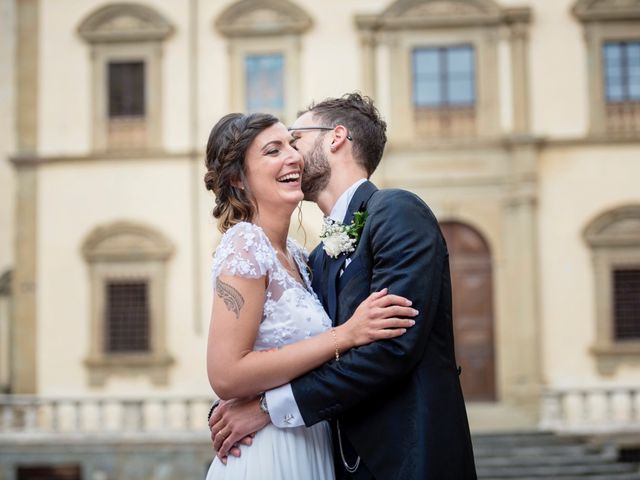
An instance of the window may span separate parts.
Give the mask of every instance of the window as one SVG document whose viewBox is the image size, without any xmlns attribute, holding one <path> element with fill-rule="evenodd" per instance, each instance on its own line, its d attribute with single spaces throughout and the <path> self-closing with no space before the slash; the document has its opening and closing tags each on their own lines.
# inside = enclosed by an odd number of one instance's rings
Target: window
<svg viewBox="0 0 640 480">
<path fill-rule="evenodd" d="M 282 116 L 284 108 L 284 58 L 282 54 L 268 54 L 266 55 L 250 55 L 245 58 L 246 86 L 246 110 L 250 112 L 265 112 L 272 113 L 277 116 Z"/>
<path fill-rule="evenodd" d="M 431 137 L 450 136 L 470 136 L 474 134 L 475 126 L 475 61 L 473 46 L 452 46 L 450 47 L 424 48 L 414 48 L 412 61 L 413 73 L 413 99 L 417 134 Z"/>
<path fill-rule="evenodd" d="M 636 136 L 640 133 L 640 33 L 640 3 L 621 0 L 578 0 L 573 9 L 574 14 L 583 23 L 586 41 L 589 90 L 590 132 L 593 136 L 605 136 L 610 138 Z"/>
<path fill-rule="evenodd" d="M 216 27 L 221 34 L 228 38 L 230 58 L 229 63 L 231 99 L 229 108 L 233 110 L 255 112 L 259 111 L 273 114 L 286 123 L 294 120 L 302 102 L 300 98 L 300 64 L 301 36 L 311 26 L 312 22 L 308 14 L 294 3 L 288 0 L 238 0 L 227 7 L 216 20 Z"/>
<path fill-rule="evenodd" d="M 616 341 L 633 340 L 640 340 L 640 269 L 617 269 L 613 271 L 613 287 L 614 319 L 615 337 Z"/>
<path fill-rule="evenodd" d="M 110 149 L 121 149 L 141 147 L 147 145 L 147 122 L 145 116 L 145 64 L 142 60 L 137 62 L 109 62 L 107 70 L 108 74 L 108 135 L 107 142 Z"/>
<path fill-rule="evenodd" d="M 148 283 L 144 281 L 109 281 L 107 285 L 107 309 L 105 322 L 107 330 L 105 337 L 105 351 L 110 353 L 125 352 L 148 352 L 150 348 L 149 329 Z"/>
<path fill-rule="evenodd" d="M 585 239 L 592 252 L 594 268 L 594 286 L 596 330 L 596 337 L 592 350 L 596 357 L 598 366 L 602 373 L 607 374 L 613 373 L 619 364 L 627 362 L 640 364 L 640 205 L 634 205 L 619 208 L 601 215 L 589 224 L 585 231 Z"/>
<path fill-rule="evenodd" d="M 166 349 L 165 322 L 166 273 L 167 263 L 174 249 L 164 236 L 148 227 L 124 222 L 120 222 L 95 229 L 83 244 L 83 253 L 88 264 L 91 282 L 91 310 L 90 349 L 86 362 L 89 372 L 89 382 L 93 385 L 102 385 L 109 376 L 135 373 L 147 376 L 156 384 L 164 384 L 167 380 L 167 369 L 173 362 Z"/>
<path fill-rule="evenodd" d="M 125 117 L 142 117 L 145 115 L 144 94 L 144 62 L 110 62 L 108 66 L 108 88 L 109 116 L 111 119 Z"/>
<path fill-rule="evenodd" d="M 604 81 L 606 103 L 607 123 L 609 131 L 620 132 L 640 130 L 640 41 L 634 42 L 605 42 L 603 48 L 603 59 L 605 82 Z"/>
<path fill-rule="evenodd" d="M 162 43 L 173 31 L 172 26 L 158 13 L 146 6 L 130 3 L 103 6 L 87 17 L 79 27 L 79 33 L 91 46 L 92 73 L 93 141 L 94 151 L 128 151 L 160 147 L 161 139 L 162 96 L 161 67 Z"/>
<path fill-rule="evenodd" d="M 389 105 L 380 104 L 388 111 L 389 139 L 393 144 L 410 146 L 423 140 L 450 142 L 451 137 L 455 140 L 496 137 L 501 135 L 504 122 L 506 127 L 523 134 L 529 130 L 528 71 L 528 51 L 527 34 L 531 17 L 531 9 L 527 7 L 502 7 L 494 0 L 461 1 L 457 0 L 396 0 L 376 14 L 364 13 L 354 18 L 359 32 L 362 57 L 363 86 L 367 92 Z M 508 119 L 501 119 L 501 103 L 507 94 L 505 88 L 500 89 L 500 64 L 499 45 L 508 31 L 511 57 L 511 86 L 513 125 L 506 125 Z"/>
</svg>

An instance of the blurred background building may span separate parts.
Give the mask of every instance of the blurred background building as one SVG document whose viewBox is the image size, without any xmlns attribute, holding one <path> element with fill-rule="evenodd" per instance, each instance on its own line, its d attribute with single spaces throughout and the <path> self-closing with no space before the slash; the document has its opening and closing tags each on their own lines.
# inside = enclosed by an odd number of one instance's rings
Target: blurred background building
<svg viewBox="0 0 640 480">
<path fill-rule="evenodd" d="M 211 298 L 210 261 L 220 235 L 210 214 L 214 200 L 203 187 L 204 146 L 213 123 L 229 111 L 270 111 L 290 124 L 299 109 L 313 101 L 357 90 L 372 96 L 389 125 L 389 144 L 374 180 L 381 187 L 402 187 L 418 193 L 439 217 L 451 253 L 457 355 L 473 431 L 541 430 L 608 435 L 626 432 L 625 442 L 640 447 L 640 129 L 640 2 L 625 0 L 146 0 L 129 4 L 104 0 L 0 0 L 0 390 L 0 479 L 85 478 L 90 480 L 200 478 L 211 455 L 205 417 L 212 394 L 205 373 L 205 350 Z M 314 205 L 304 205 L 304 232 L 294 218 L 291 234 L 311 248 L 316 244 L 322 217 Z"/>
</svg>

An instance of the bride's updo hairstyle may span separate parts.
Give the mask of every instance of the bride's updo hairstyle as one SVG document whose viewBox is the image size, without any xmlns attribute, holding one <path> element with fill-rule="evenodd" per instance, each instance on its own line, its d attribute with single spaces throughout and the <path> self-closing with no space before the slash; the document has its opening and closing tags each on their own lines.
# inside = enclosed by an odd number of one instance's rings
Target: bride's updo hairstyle
<svg viewBox="0 0 640 480">
<path fill-rule="evenodd" d="M 218 219 L 218 227 L 223 233 L 235 224 L 244 221 L 251 221 L 257 207 L 255 200 L 249 188 L 245 173 L 245 157 L 250 145 L 259 133 L 278 122 L 277 118 L 270 114 L 256 113 L 246 115 L 239 113 L 231 113 L 221 118 L 212 129 L 207 143 L 205 164 L 207 169 L 204 179 L 207 190 L 211 190 L 215 195 L 215 206 L 213 210 L 213 216 Z"/>
</svg>

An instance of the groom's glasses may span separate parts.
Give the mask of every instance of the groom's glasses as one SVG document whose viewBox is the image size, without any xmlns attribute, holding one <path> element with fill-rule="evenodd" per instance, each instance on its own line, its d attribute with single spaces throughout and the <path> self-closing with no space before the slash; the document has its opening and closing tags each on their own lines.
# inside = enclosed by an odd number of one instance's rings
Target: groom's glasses
<svg viewBox="0 0 640 480">
<path fill-rule="evenodd" d="M 292 132 L 299 131 L 316 130 L 320 130 L 327 131 L 334 130 L 335 127 L 313 126 L 308 126 L 306 127 L 290 127 L 289 126 L 288 131 Z M 350 141 L 354 141 L 347 128 L 347 136 L 346 138 Z"/>
</svg>

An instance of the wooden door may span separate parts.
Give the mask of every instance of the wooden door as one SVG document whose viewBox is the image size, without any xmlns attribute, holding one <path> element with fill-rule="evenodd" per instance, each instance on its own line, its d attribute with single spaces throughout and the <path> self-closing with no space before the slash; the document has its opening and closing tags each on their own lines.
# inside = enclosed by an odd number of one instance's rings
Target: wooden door
<svg viewBox="0 0 640 480">
<path fill-rule="evenodd" d="M 441 227 L 446 240 L 450 257 L 450 262 L 453 298 L 453 319 L 456 357 L 459 364 L 462 368 L 461 381 L 466 400 L 479 401 L 496 401 L 495 372 L 494 332 L 492 273 L 491 253 L 485 240 L 475 229 L 462 223 L 454 222 L 442 222 Z"/>
</svg>

